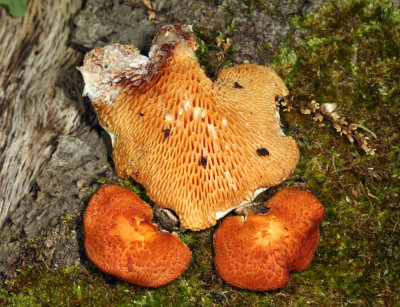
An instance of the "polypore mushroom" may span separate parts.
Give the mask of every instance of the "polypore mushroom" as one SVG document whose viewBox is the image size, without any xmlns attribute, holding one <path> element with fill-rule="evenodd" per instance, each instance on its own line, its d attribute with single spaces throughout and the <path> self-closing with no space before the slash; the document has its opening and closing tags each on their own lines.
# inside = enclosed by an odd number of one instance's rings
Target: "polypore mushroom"
<svg viewBox="0 0 400 307">
<path fill-rule="evenodd" d="M 229 217 L 224 220 L 214 234 L 215 266 L 220 276 L 228 283 L 240 288 L 250 289 L 255 291 L 272 290 L 284 287 L 289 281 L 289 271 L 300 271 L 306 269 L 311 262 L 320 237 L 319 226 L 323 219 L 325 210 L 317 198 L 307 192 L 295 189 L 283 189 L 274 195 L 266 204 L 269 209 L 268 214 L 249 214 L 246 220 L 239 216 Z"/>
<path fill-rule="evenodd" d="M 84 216 L 84 245 L 88 258 L 102 271 L 134 284 L 149 287 L 157 287 L 168 283 L 180 276 L 189 264 L 191 257 L 191 253 L 187 246 L 175 235 L 158 231 L 156 225 L 151 223 L 153 213 L 151 207 L 145 203 L 133 192 L 126 188 L 116 185 L 107 185 L 96 192 L 89 203 Z"/>
<path fill-rule="evenodd" d="M 88 95 L 99 117 L 100 124 L 109 132 L 113 140 L 113 156 L 117 175 L 125 178 L 131 176 L 145 187 L 148 196 L 159 206 L 173 210 L 180 218 L 181 226 L 194 230 L 200 230 L 214 225 L 218 218 L 244 201 L 250 201 L 257 190 L 279 184 L 291 174 L 297 163 L 299 156 L 297 145 L 293 139 L 285 136 L 281 130 L 276 103 L 282 97 L 288 95 L 288 90 L 279 76 L 269 67 L 247 64 L 221 70 L 216 81 L 212 82 L 205 74 L 195 56 L 197 44 L 190 26 L 175 25 L 161 28 L 155 38 L 148 58 L 142 55 L 134 47 L 116 44 L 102 48 L 95 49 L 86 55 L 83 66 L 79 68 L 85 80 L 84 94 Z"/>
</svg>

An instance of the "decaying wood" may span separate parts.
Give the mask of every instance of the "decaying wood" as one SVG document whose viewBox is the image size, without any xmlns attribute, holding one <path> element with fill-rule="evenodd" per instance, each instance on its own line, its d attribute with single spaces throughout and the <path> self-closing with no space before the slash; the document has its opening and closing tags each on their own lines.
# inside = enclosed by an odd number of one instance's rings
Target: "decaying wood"
<svg viewBox="0 0 400 307">
<path fill-rule="evenodd" d="M 23 196 L 29 192 L 35 177 L 38 173 L 42 165 L 50 155 L 54 148 L 54 141 L 57 136 L 72 132 L 80 122 L 80 114 L 82 114 L 81 88 L 73 84 L 72 80 L 79 80 L 76 74 L 75 67 L 81 59 L 82 55 L 68 45 L 73 16 L 77 13 L 82 4 L 82 0 L 54 1 L 30 0 L 27 16 L 20 19 L 10 18 L 4 9 L 0 7 L 0 155 L 0 229 L 9 214 L 16 206 Z"/>
</svg>

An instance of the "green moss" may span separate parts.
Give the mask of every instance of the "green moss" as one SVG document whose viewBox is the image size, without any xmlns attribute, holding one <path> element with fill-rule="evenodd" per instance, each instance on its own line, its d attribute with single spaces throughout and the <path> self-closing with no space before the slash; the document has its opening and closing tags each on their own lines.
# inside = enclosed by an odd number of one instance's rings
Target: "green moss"
<svg viewBox="0 0 400 307">
<path fill-rule="evenodd" d="M 206 72 L 209 77 L 215 77 L 218 70 L 224 67 L 232 66 L 233 62 L 233 57 L 235 54 L 235 46 L 230 42 L 235 32 L 234 18 L 233 17 L 230 23 L 224 30 L 215 28 L 213 29 L 199 29 L 195 28 L 194 30 L 198 38 L 199 47 L 196 52 L 196 54 L 202 67 Z"/>
<path fill-rule="evenodd" d="M 274 0 L 243 0 L 243 2 L 247 8 L 247 13 L 250 17 L 251 16 L 255 10 L 259 10 L 263 11 L 276 18 L 282 19 L 284 18 L 281 11 L 281 5 L 280 1 Z"/>
<path fill-rule="evenodd" d="M 318 287 L 336 290 L 320 302 L 328 303 L 332 300 L 356 304 L 367 302 L 373 305 L 399 302 L 399 294 L 393 290 L 400 286 L 398 261 L 400 232 L 396 227 L 398 215 L 396 207 L 399 184 L 397 173 L 399 152 L 398 141 L 400 103 L 399 99 L 400 83 L 398 52 L 400 48 L 400 10 L 393 9 L 391 1 L 359 1 L 349 0 L 340 2 L 331 1 L 318 12 L 302 19 L 298 17 L 291 20 L 291 27 L 301 31 L 305 39 L 300 41 L 287 43 L 276 56 L 274 63 L 291 90 L 294 109 L 284 116 L 289 130 L 298 140 L 302 157 L 293 179 L 302 178 L 304 185 L 319 197 L 327 209 L 325 222 L 322 228 L 323 239 L 318 249 L 318 257 L 314 264 L 318 270 L 307 270 L 304 274 L 314 279 L 323 278 Z M 369 140 L 377 150 L 374 156 L 364 154 L 357 146 L 338 134 L 329 123 L 316 124 L 308 115 L 300 115 L 299 108 L 313 99 L 321 104 L 334 102 L 338 104 L 340 112 L 349 120 L 363 125 L 376 132 L 377 140 Z"/>
<path fill-rule="evenodd" d="M 65 233 L 64 235 L 70 235 L 73 230 L 73 223 L 72 218 L 68 215 L 67 214 L 63 216 L 63 222 L 67 225 L 68 229 Z"/>
<path fill-rule="evenodd" d="M 103 274 L 87 261 L 85 271 L 78 267 L 49 269 L 44 264 L 22 269 L 17 278 L 8 282 L 0 291 L 0 304 L 14 306 L 56 305 L 137 306 L 209 306 L 213 305 L 240 306 L 293 306 L 382 305 L 395 306 L 399 304 L 400 274 L 400 213 L 398 209 L 400 189 L 399 171 L 400 105 L 399 97 L 400 71 L 398 55 L 400 40 L 400 12 L 392 7 L 391 1 L 344 0 L 330 1 L 317 13 L 302 17 L 294 17 L 289 21 L 294 34 L 299 34 L 303 39 L 286 43 L 275 56 L 274 64 L 290 88 L 293 110 L 282 114 L 285 130 L 297 140 L 301 153 L 301 158 L 295 173 L 282 185 L 311 190 L 326 207 L 326 216 L 321 228 L 321 241 L 311 266 L 305 271 L 292 273 L 289 285 L 282 290 L 260 293 L 238 289 L 225 284 L 218 276 L 213 265 L 212 236 L 216 227 L 205 231 L 184 233 L 180 236 L 192 250 L 193 258 L 188 268 L 178 280 L 157 289 L 147 289 L 131 285 Z M 376 148 L 376 155 L 369 155 L 341 135 L 326 121 L 319 123 L 300 113 L 300 107 L 314 99 L 319 103 L 336 102 L 340 113 L 350 121 L 363 125 L 376 133 L 377 139 L 370 138 L 369 143 Z M 210 74 L 223 63 L 212 59 L 219 50 L 213 42 L 221 31 L 210 31 L 211 43 L 199 50 L 199 55 Z M 139 193 L 145 192 L 132 181 L 124 181 L 124 185 Z"/>
<path fill-rule="evenodd" d="M 119 184 L 131 190 L 137 194 L 141 199 L 150 204 L 152 204 L 151 200 L 148 197 L 146 193 L 145 188 L 134 180 L 132 179 L 123 179 Z"/>
</svg>

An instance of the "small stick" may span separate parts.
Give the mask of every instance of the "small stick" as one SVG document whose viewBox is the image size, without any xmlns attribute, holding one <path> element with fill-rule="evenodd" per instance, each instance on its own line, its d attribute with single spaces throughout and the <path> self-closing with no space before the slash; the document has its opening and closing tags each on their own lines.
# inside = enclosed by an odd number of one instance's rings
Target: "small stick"
<svg viewBox="0 0 400 307">
<path fill-rule="evenodd" d="M 357 128 L 360 128 L 369 133 L 376 139 L 377 138 L 376 134 L 369 129 L 359 124 L 352 123 L 351 125 Z"/>
</svg>

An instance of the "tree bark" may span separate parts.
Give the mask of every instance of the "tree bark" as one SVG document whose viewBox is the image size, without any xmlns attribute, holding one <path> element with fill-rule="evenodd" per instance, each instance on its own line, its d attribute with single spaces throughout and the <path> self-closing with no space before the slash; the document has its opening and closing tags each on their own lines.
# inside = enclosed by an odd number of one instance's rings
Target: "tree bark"
<svg viewBox="0 0 400 307">
<path fill-rule="evenodd" d="M 82 60 L 82 54 L 67 45 L 72 27 L 72 19 L 82 6 L 82 0 L 54 1 L 30 0 L 28 9 L 28 13 L 21 19 L 10 18 L 4 9 L 0 8 L 0 169 L 0 230 L 9 213 L 13 210 L 24 195 L 28 193 L 36 176 L 42 165 L 54 150 L 55 140 L 58 136 L 72 132 L 79 124 L 83 110 L 81 94 L 82 86 L 74 84 L 72 80 L 79 80 L 75 67 Z"/>
</svg>

